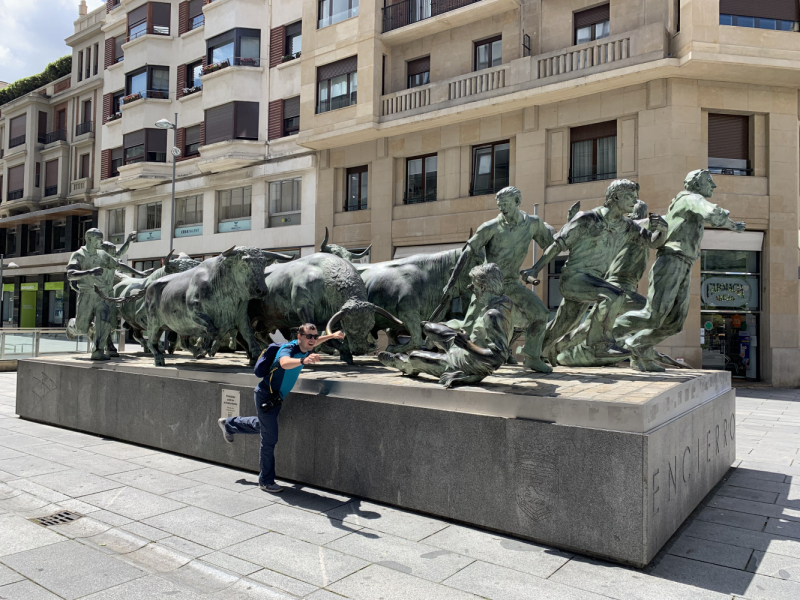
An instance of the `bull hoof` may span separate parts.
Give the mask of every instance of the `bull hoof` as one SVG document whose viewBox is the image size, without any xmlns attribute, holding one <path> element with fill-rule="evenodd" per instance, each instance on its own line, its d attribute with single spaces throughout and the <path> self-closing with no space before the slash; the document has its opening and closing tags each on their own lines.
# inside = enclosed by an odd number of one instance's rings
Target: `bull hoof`
<svg viewBox="0 0 800 600">
<path fill-rule="evenodd" d="M 154 366 L 159 367 L 164 367 L 165 365 L 165 361 L 163 357 L 155 357 L 154 362 Z"/>
</svg>

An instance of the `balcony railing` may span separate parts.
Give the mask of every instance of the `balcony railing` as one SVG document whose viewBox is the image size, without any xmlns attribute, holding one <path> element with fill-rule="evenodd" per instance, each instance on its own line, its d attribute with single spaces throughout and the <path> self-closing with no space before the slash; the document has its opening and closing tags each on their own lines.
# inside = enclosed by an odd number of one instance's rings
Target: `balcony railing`
<svg viewBox="0 0 800 600">
<path fill-rule="evenodd" d="M 19 189 L 15 190 L 11 190 L 8 192 L 7 199 L 8 201 L 20 199 L 23 197 L 24 193 L 24 189 Z"/>
<path fill-rule="evenodd" d="M 55 131 L 47 133 L 45 136 L 44 144 L 49 144 L 53 143 L 57 141 L 66 141 L 66 130 L 60 129 Z"/>
<path fill-rule="evenodd" d="M 70 190 L 70 194 L 80 193 L 84 193 L 92 188 L 92 178 L 83 178 L 71 182 Z"/>
<path fill-rule="evenodd" d="M 84 134 L 91 133 L 93 128 L 93 121 L 87 121 L 77 125 L 76 128 L 76 137 Z"/>
<path fill-rule="evenodd" d="M 629 58 L 631 54 L 631 38 L 630 33 L 618 36 L 606 38 L 565 49 L 544 55 L 538 58 L 536 68 L 538 79 L 542 79 L 553 76 L 583 70 L 600 65 L 612 63 Z"/>
<path fill-rule="evenodd" d="M 44 193 L 44 197 L 54 196 L 57 195 L 58 191 L 58 186 L 56 185 L 54 186 L 49 186 L 45 187 Z"/>
<path fill-rule="evenodd" d="M 449 83 L 448 90 L 448 96 L 449 100 L 467 97 L 506 87 L 506 68 L 502 67 L 497 67 L 492 69 L 486 69 L 470 73 Z"/>
<path fill-rule="evenodd" d="M 204 23 L 204 15 L 202 14 L 189 19 L 189 30 L 193 30 L 203 25 Z"/>
<path fill-rule="evenodd" d="M 414 204 L 419 203 L 432 202 L 437 200 L 437 192 L 435 189 L 423 194 L 412 194 L 406 193 L 403 200 L 404 204 Z"/>
<path fill-rule="evenodd" d="M 234 57 L 231 59 L 226 59 L 203 67 L 202 71 L 202 75 L 206 75 L 231 66 L 260 67 L 260 58 L 244 57 Z"/>
<path fill-rule="evenodd" d="M 143 99 L 169 99 L 169 92 L 160 90 L 144 90 L 146 91 L 137 92 L 124 97 L 120 99 L 120 106 L 134 102 Z"/>
<path fill-rule="evenodd" d="M 431 87 L 415 88 L 398 92 L 384 96 L 382 100 L 382 116 L 390 115 L 420 107 L 428 106 L 431 102 Z"/>
<path fill-rule="evenodd" d="M 12 138 L 9 139 L 9 148 L 13 148 L 25 144 L 26 140 L 26 136 L 25 134 Z"/>
<path fill-rule="evenodd" d="M 38 134 L 37 137 L 37 142 L 41 144 L 45 144 L 46 142 L 46 134 Z"/>
<path fill-rule="evenodd" d="M 383 33 L 388 32 L 448 12 L 470 5 L 480 0 L 403 0 L 383 8 Z"/>
</svg>

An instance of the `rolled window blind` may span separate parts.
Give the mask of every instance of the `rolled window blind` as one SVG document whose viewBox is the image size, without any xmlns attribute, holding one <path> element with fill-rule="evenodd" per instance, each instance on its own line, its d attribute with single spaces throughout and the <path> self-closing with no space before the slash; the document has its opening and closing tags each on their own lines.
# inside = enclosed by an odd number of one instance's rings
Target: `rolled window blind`
<svg viewBox="0 0 800 600">
<path fill-rule="evenodd" d="M 317 77 L 318 81 L 328 80 L 338 76 L 357 71 L 357 55 L 339 61 L 322 66 L 317 68 Z"/>
<path fill-rule="evenodd" d="M 205 110 L 205 144 L 210 144 L 233 139 L 234 123 L 234 108 L 235 104 L 233 102 Z"/>
<path fill-rule="evenodd" d="M 295 97 L 284 100 L 283 113 L 284 111 L 284 118 L 288 118 L 297 117 L 300 115 L 300 96 Z"/>
<path fill-rule="evenodd" d="M 708 149 L 709 157 L 742 160 L 749 160 L 749 116 L 718 114 L 710 113 L 709 117 L 708 130 Z"/>
<path fill-rule="evenodd" d="M 194 125 L 196 126 L 189 127 L 185 129 L 185 144 L 189 145 L 201 142 L 201 129 L 200 125 Z"/>
<path fill-rule="evenodd" d="M 754 17 L 759 17 L 769 19 L 778 19 L 792 21 L 800 21 L 800 2 L 797 0 L 720 0 L 720 14 L 727 14 Z"/>
<path fill-rule="evenodd" d="M 574 26 L 576 30 L 585 27 L 610 20 L 610 4 L 606 4 L 597 7 L 574 13 Z"/>
<path fill-rule="evenodd" d="M 570 139 L 572 143 L 609 137 L 617 135 L 617 121 L 609 121 L 570 129 Z"/>
<path fill-rule="evenodd" d="M 26 131 L 26 115 L 21 115 L 10 120 L 9 131 L 9 138 L 11 139 L 25 135 Z"/>
<path fill-rule="evenodd" d="M 8 190 L 9 192 L 23 189 L 24 183 L 24 165 L 19 165 L 8 169 Z"/>
<path fill-rule="evenodd" d="M 58 185 L 58 169 L 59 163 L 58 159 L 46 162 L 45 167 L 45 187 L 52 187 Z"/>
<path fill-rule="evenodd" d="M 415 60 L 409 61 L 407 64 L 407 74 L 409 77 L 415 75 L 429 71 L 430 71 L 430 57 L 426 56 Z"/>
</svg>

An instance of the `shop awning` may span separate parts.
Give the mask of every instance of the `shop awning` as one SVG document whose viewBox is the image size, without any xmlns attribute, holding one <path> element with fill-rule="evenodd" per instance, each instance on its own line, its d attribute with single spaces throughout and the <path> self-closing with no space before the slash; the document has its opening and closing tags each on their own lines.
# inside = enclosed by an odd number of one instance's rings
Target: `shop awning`
<svg viewBox="0 0 800 600">
<path fill-rule="evenodd" d="M 396 248 L 394 255 L 394 259 L 399 259 L 418 254 L 431 254 L 448 250 L 457 249 L 461 249 L 464 247 L 464 243 L 457 243 L 455 244 L 445 244 L 425 245 L 401 247 Z"/>
<path fill-rule="evenodd" d="M 5 229 L 15 227 L 19 225 L 37 223 L 42 220 L 57 219 L 63 218 L 69 216 L 84 216 L 91 215 L 96 209 L 93 204 L 79 203 L 26 213 L 0 219 L 0 228 Z"/>
<path fill-rule="evenodd" d="M 703 239 L 701 245 L 701 249 L 706 250 L 728 250 L 751 251 L 762 251 L 764 235 L 764 232 L 752 231 L 747 231 L 739 233 L 727 230 L 717 229 L 705 229 Z"/>
</svg>

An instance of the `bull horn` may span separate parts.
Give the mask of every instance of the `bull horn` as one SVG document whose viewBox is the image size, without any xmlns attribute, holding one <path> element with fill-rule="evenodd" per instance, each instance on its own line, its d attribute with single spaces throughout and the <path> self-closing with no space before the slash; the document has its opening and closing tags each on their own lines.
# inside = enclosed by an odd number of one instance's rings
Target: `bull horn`
<svg viewBox="0 0 800 600">
<path fill-rule="evenodd" d="M 346 309 L 342 309 L 333 315 L 326 325 L 326 335 L 332 335 L 332 328 L 347 314 L 348 310 Z"/>
<path fill-rule="evenodd" d="M 94 290 L 97 295 L 104 300 L 115 303 L 120 305 L 129 303 L 138 300 L 145 290 L 140 291 L 136 294 L 126 297 L 112 297 L 107 295 L 96 285 L 94 285 Z"/>
<path fill-rule="evenodd" d="M 288 255 L 270 251 L 263 251 L 265 256 L 270 259 L 272 259 L 281 262 L 288 262 L 294 260 L 295 257 L 291 255 Z"/>
<path fill-rule="evenodd" d="M 320 252 L 329 253 L 330 253 L 330 249 L 328 245 L 329 234 L 328 229 L 329 228 L 325 227 L 325 235 L 320 247 Z"/>
<path fill-rule="evenodd" d="M 357 254 L 353 253 L 351 253 L 352 258 L 355 259 L 359 259 L 363 258 L 369 253 L 371 249 L 371 244 L 367 249 L 362 252 Z"/>
<path fill-rule="evenodd" d="M 174 248 L 171 248 L 168 254 L 164 259 L 164 263 L 163 261 L 164 266 L 168 266 L 174 252 Z"/>
<path fill-rule="evenodd" d="M 227 250 L 221 253 L 221 256 L 226 257 L 226 258 L 231 256 L 236 247 L 235 245 Z"/>
<path fill-rule="evenodd" d="M 384 309 L 371 303 L 371 307 L 373 308 L 374 312 L 386 318 L 394 323 L 399 326 L 406 326 L 403 322 L 393 315 Z"/>
<path fill-rule="evenodd" d="M 471 239 L 473 236 L 473 229 L 471 226 L 470 231 L 468 239 Z"/>
</svg>

